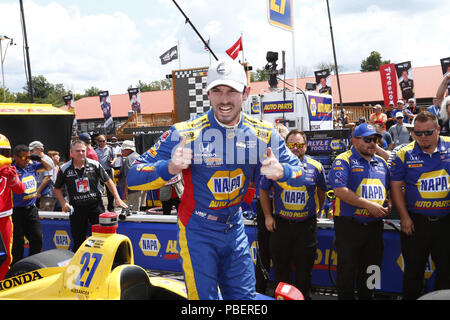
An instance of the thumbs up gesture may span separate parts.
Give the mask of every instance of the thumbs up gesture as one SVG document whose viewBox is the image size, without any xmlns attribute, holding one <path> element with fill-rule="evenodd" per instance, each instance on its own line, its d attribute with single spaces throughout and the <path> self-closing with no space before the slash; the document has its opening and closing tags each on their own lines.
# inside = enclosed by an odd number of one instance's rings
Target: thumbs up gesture
<svg viewBox="0 0 450 320">
<path fill-rule="evenodd" d="M 279 179 L 284 176 L 284 169 L 283 167 L 273 153 L 271 148 L 269 147 L 268 146 L 267 153 L 267 157 L 262 163 L 261 170 L 261 174 L 265 175 L 268 179 L 275 180 L 275 181 Z"/>
<path fill-rule="evenodd" d="M 175 175 L 181 173 L 182 170 L 188 168 L 192 162 L 193 157 L 191 148 L 185 148 L 186 142 L 186 137 L 182 135 L 180 142 L 178 146 L 175 150 L 169 163 L 168 170 L 170 174 Z"/>
</svg>

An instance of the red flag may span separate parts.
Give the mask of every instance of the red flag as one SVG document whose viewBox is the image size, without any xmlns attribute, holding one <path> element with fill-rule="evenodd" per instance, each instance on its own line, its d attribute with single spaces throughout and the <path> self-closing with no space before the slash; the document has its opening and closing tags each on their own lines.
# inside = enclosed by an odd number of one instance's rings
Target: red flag
<svg viewBox="0 0 450 320">
<path fill-rule="evenodd" d="M 385 108 L 390 104 L 388 103 L 393 103 L 395 108 L 397 104 L 397 76 L 396 71 L 395 64 L 387 64 L 379 67 L 381 81 L 383 93 Z"/>
<path fill-rule="evenodd" d="M 242 41 L 242 37 L 240 37 L 236 43 L 231 47 L 227 50 L 226 51 L 226 52 L 233 60 L 237 58 L 239 53 L 239 51 L 241 51 L 243 50 Z"/>
</svg>

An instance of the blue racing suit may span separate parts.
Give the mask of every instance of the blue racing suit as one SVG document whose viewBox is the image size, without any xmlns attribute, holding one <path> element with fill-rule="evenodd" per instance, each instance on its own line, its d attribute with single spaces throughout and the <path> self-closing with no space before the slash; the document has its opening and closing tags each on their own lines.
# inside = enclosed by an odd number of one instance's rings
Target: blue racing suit
<svg viewBox="0 0 450 320">
<path fill-rule="evenodd" d="M 212 109 L 206 113 L 174 125 L 158 139 L 154 146 L 137 159 L 130 170 L 127 179 L 128 187 L 132 190 L 146 190 L 161 188 L 172 176 L 168 171 L 168 165 L 182 135 L 186 137 L 186 148 L 193 149 L 193 161 L 189 168 L 183 171 L 184 190 L 178 212 L 178 246 L 188 292 L 189 299 L 219 299 L 218 286 L 223 299 L 255 299 L 255 285 L 254 266 L 241 214 L 241 203 L 246 193 L 255 168 L 260 167 L 269 146 L 284 168 L 284 175 L 279 181 L 304 180 L 304 173 L 297 157 L 292 154 L 271 124 L 241 114 L 240 123 L 234 128 L 226 128 L 216 122 Z"/>
</svg>

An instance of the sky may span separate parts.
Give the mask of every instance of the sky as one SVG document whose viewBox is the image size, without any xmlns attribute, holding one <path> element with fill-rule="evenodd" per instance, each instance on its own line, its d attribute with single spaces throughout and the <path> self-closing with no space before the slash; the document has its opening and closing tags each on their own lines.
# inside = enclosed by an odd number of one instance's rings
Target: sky
<svg viewBox="0 0 450 320">
<path fill-rule="evenodd" d="M 93 86 L 114 94 L 124 94 L 129 86 L 135 86 L 140 80 L 146 83 L 163 79 L 174 70 L 208 66 L 214 59 L 205 49 L 197 35 L 172 0 L 23 0 L 32 76 L 42 75 L 53 84 L 61 83 L 74 93 L 81 93 Z M 286 77 L 293 77 L 295 69 L 299 76 L 312 76 L 318 65 L 334 62 L 326 0 L 293 0 L 294 33 L 268 24 L 268 0 L 175 0 L 205 40 L 210 39 L 211 49 L 219 59 L 228 59 L 225 50 L 232 46 L 242 34 L 244 50 L 237 59 L 245 59 L 255 70 L 265 67 L 267 50 L 279 52 L 281 66 L 281 52 L 286 50 Z M 413 67 L 440 65 L 440 59 L 450 57 L 450 45 L 447 39 L 450 0 L 329 0 L 337 62 L 342 73 L 359 72 L 361 61 L 369 56 L 372 51 L 378 51 L 384 60 L 388 59 L 395 63 L 410 61 Z M 0 33 L 14 39 L 16 45 L 7 47 L 4 63 L 5 86 L 12 92 L 22 92 L 26 84 L 23 37 L 21 29 L 19 0 L 0 0 Z M 178 43 L 180 58 L 165 65 L 161 64 L 159 56 Z M 7 42 L 2 40 L 3 53 Z"/>
</svg>

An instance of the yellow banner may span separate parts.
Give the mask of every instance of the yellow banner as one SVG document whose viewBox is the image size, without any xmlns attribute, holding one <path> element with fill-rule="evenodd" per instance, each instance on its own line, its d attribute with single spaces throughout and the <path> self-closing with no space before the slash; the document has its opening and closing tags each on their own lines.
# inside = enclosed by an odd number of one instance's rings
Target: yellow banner
<svg viewBox="0 0 450 320">
<path fill-rule="evenodd" d="M 292 4 L 292 0 L 268 0 L 268 19 L 270 24 L 281 28 L 289 31 L 293 31 L 293 21 Z"/>
<path fill-rule="evenodd" d="M 15 115 L 74 115 L 71 113 L 66 111 L 59 108 L 54 107 L 50 104 L 33 104 L 11 103 L 0 103 L 0 116 Z"/>
</svg>

